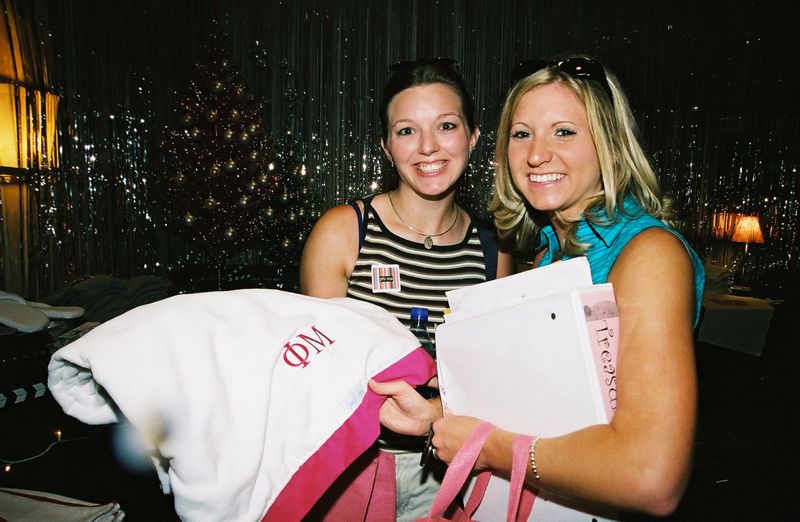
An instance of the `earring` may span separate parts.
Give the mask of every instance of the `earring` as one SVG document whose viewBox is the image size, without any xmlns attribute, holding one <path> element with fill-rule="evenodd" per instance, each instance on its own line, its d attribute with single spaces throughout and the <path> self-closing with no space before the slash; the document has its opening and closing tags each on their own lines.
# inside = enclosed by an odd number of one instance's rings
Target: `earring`
<svg viewBox="0 0 800 522">
<path fill-rule="evenodd" d="M 390 158 L 386 158 L 388 159 L 390 164 L 393 169 L 394 167 L 395 166 L 393 161 L 391 157 L 388 157 Z"/>
</svg>

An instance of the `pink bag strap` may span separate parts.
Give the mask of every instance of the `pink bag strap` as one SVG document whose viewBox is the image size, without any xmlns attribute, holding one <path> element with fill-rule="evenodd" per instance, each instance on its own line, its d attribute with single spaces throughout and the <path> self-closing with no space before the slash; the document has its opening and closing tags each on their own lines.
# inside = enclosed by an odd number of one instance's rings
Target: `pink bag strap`
<svg viewBox="0 0 800 522">
<path fill-rule="evenodd" d="M 464 512 L 464 518 L 469 521 L 479 506 L 482 501 L 491 477 L 491 473 L 488 471 L 484 471 L 479 474 L 476 479 L 475 484 L 465 505 Z"/>
<path fill-rule="evenodd" d="M 523 520 L 527 520 L 532 510 L 536 496 L 534 492 L 524 487 L 524 480 L 528 467 L 530 452 L 530 446 L 534 437 L 526 435 L 517 435 L 513 443 L 513 455 L 512 470 L 508 503 L 507 518 L 507 522 L 514 522 Z"/>
<path fill-rule="evenodd" d="M 427 516 L 419 521 L 433 521 L 444 520 L 444 514 L 468 479 L 486 440 L 494 425 L 484 421 L 471 434 L 457 453 L 448 468 L 439 491 Z M 532 510 L 536 496 L 534 492 L 524 487 L 524 481 L 528 466 L 530 446 L 533 436 L 517 435 L 512 446 L 513 457 L 507 516 L 507 522 L 514 522 L 527 520 Z M 458 509 L 454 514 L 453 521 L 470 521 L 472 516 L 480 505 L 491 477 L 490 472 L 484 471 L 479 474 L 463 511 Z"/>
<path fill-rule="evenodd" d="M 337 490 L 337 495 L 331 505 L 323 510 L 322 515 L 313 515 L 309 518 L 325 522 L 353 521 L 372 522 L 382 522 L 395 519 L 396 509 L 396 491 L 395 458 L 393 454 L 378 450 L 373 447 L 368 450 L 346 471 L 349 482 L 339 485 L 343 489 Z M 351 477 L 350 473 L 358 473 Z"/>
<path fill-rule="evenodd" d="M 365 522 L 381 522 L 394 519 L 396 512 L 396 487 L 395 458 L 393 454 L 383 451 L 379 451 L 376 465 L 375 480 L 365 518 Z M 346 520 L 353 520 L 351 517 Z"/>
<path fill-rule="evenodd" d="M 423 520 L 436 520 L 441 518 L 452 503 L 468 479 L 487 438 L 494 426 L 487 422 L 483 422 L 476 427 L 456 454 L 448 467 L 439 490 L 430 509 L 428 518 Z M 489 472 L 484 472 L 480 476 L 469 500 L 467 506 L 474 504 L 473 513 L 482 498 L 490 476 Z M 471 512 L 467 511 L 467 516 L 471 516 Z M 472 501 L 476 496 L 478 501 Z"/>
</svg>

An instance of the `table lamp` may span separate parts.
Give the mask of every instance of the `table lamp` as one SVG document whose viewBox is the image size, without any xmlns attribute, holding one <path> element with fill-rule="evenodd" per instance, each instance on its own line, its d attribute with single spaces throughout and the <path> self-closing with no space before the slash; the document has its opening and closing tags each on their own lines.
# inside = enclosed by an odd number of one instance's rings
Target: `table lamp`
<svg viewBox="0 0 800 522">
<path fill-rule="evenodd" d="M 738 215 L 731 239 L 732 242 L 741 243 L 745 243 L 743 257 L 741 265 L 741 279 L 743 283 L 746 278 L 747 272 L 748 250 L 749 243 L 764 243 L 764 240 L 759 221 L 758 216 L 752 215 Z"/>
<path fill-rule="evenodd" d="M 734 242 L 745 243 L 744 252 L 747 253 L 749 243 L 764 243 L 764 240 L 759 221 L 758 216 L 752 215 L 740 215 L 737 219 L 731 241 Z"/>
</svg>

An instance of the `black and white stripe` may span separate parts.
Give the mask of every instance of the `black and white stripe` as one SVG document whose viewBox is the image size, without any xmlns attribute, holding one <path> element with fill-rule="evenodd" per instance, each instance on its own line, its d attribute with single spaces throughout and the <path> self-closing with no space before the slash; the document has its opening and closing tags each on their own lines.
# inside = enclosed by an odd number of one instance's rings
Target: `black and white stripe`
<svg viewBox="0 0 800 522">
<path fill-rule="evenodd" d="M 410 326 L 410 308 L 417 306 L 429 308 L 429 328 L 432 338 L 436 324 L 442 324 L 444 311 L 449 306 L 444 292 L 486 281 L 485 264 L 477 227 L 472 224 L 462 241 L 454 245 L 435 245 L 430 249 L 425 249 L 422 243 L 407 240 L 389 231 L 373 208 L 368 204 L 365 209 L 366 231 L 363 244 L 350 279 L 347 296 L 373 303 L 386 309 L 406 325 Z M 401 291 L 396 293 L 373 293 L 371 267 L 375 264 L 397 264 L 400 268 Z"/>
</svg>

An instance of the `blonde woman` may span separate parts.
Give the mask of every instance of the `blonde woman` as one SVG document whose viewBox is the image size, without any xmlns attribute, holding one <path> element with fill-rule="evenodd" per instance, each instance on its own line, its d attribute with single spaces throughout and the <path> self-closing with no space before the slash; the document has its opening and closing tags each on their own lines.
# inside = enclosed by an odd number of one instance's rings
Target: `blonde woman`
<svg viewBox="0 0 800 522">
<path fill-rule="evenodd" d="M 595 283 L 613 282 L 620 320 L 617 409 L 613 421 L 556 437 L 534 439 L 526 484 L 546 496 L 569 499 L 599 513 L 625 509 L 666 516 L 675 509 L 687 485 L 691 467 L 697 401 L 693 333 L 699 314 L 704 275 L 701 262 L 683 238 L 662 222 L 662 204 L 656 176 L 641 147 L 629 105 L 615 77 L 597 61 L 585 55 L 572 55 L 534 64 L 510 90 L 501 113 L 496 151 L 496 192 L 491 204 L 500 236 L 516 240 L 519 246 L 538 245 L 533 266 L 544 266 L 560 259 L 587 256 Z M 402 382 L 372 383 L 373 390 L 390 396 L 382 409 L 382 423 L 412 432 L 424 432 L 432 420 L 437 457 L 448 463 L 480 420 L 453 414 L 443 415 L 437 404 L 425 402 Z M 499 427 L 493 430 L 475 466 L 502 476 L 510 475 L 513 434 Z"/>
</svg>

